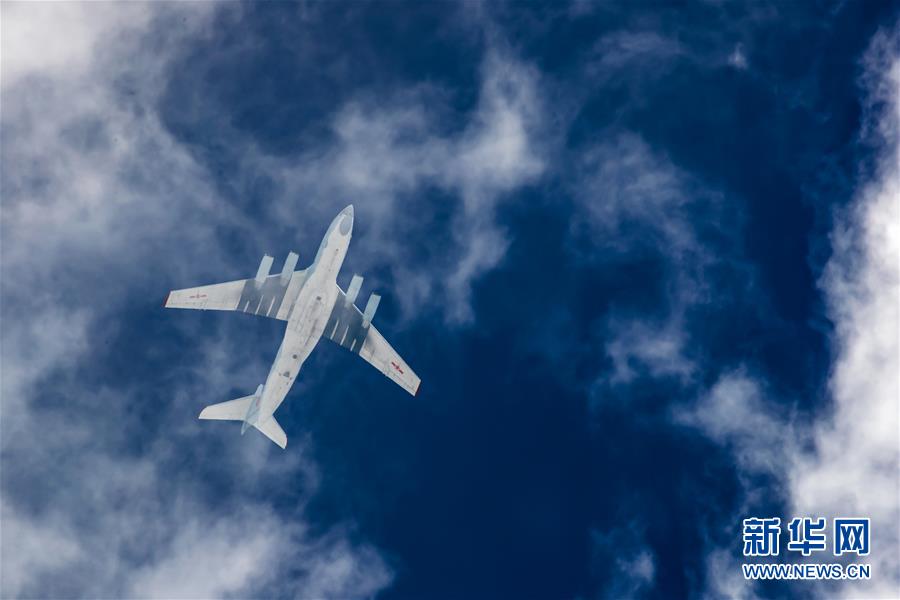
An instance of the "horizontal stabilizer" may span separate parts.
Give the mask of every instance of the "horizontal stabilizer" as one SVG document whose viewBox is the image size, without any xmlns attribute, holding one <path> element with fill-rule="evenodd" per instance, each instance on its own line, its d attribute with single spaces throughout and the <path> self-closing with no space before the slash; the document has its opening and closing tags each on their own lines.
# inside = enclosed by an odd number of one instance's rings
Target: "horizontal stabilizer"
<svg viewBox="0 0 900 600">
<path fill-rule="evenodd" d="M 262 423 L 253 424 L 254 426 L 273 442 L 284 450 L 286 448 L 287 438 L 285 433 L 275 419 L 273 415 Z"/>
<path fill-rule="evenodd" d="M 250 406 L 256 395 L 248 396 L 228 401 L 207 406 L 200 412 L 199 419 L 220 420 L 235 420 L 242 421 L 247 414 Z"/>
</svg>

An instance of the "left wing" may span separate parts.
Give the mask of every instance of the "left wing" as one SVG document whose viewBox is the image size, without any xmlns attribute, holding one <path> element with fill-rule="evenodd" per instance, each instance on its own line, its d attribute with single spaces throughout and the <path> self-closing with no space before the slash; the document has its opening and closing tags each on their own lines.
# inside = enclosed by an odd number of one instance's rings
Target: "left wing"
<svg viewBox="0 0 900 600">
<path fill-rule="evenodd" d="M 363 278 L 354 277 L 347 294 L 338 286 L 338 296 L 326 327 L 323 336 L 348 349 L 353 353 L 358 355 L 412 395 L 416 395 L 420 385 L 420 379 L 371 323 L 380 298 L 373 293 L 363 313 L 353 304 Z"/>
<path fill-rule="evenodd" d="M 294 271 L 297 260 L 296 253 L 290 253 L 280 274 L 269 275 L 273 257 L 264 256 L 255 278 L 245 279 L 171 291 L 164 302 L 164 307 L 187 309 L 236 311 L 283 320 L 288 320 L 291 308 L 305 279 L 306 270 Z"/>
</svg>

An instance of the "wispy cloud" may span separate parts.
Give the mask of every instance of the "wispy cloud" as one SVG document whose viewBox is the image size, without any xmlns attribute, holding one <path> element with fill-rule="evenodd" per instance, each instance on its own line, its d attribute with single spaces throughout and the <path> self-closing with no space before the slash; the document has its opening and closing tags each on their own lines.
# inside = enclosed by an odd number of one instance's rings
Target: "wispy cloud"
<svg viewBox="0 0 900 600">
<path fill-rule="evenodd" d="M 356 202 L 369 236 L 358 241 L 358 268 L 387 268 L 393 276 L 396 295 L 407 317 L 431 303 L 430 309 L 441 311 L 449 324 L 472 322 L 471 293 L 472 284 L 502 261 L 508 244 L 508 234 L 497 225 L 497 207 L 520 189 L 536 182 L 545 171 L 549 148 L 543 142 L 548 138 L 539 73 L 501 48 L 489 49 L 481 65 L 478 103 L 471 113 L 463 116 L 463 127 L 448 132 L 446 125 L 447 112 L 442 91 L 431 86 L 415 86 L 378 99 L 364 96 L 350 100 L 336 111 L 331 125 L 335 140 L 314 153 L 288 158 L 261 156 L 255 159 L 258 170 L 275 177 L 283 198 L 305 197 L 314 205 L 333 211 L 340 203 Z M 442 208 L 424 206 L 415 196 L 440 190 L 451 217 L 447 239 L 441 240 L 445 252 L 436 257 L 410 256 L 407 237 L 418 238 L 435 227 L 434 216 Z M 286 219 L 295 209 L 292 202 L 277 201 L 277 215 Z"/>
<path fill-rule="evenodd" d="M 656 562 L 652 551 L 645 541 L 643 532 L 638 524 L 632 522 L 626 526 L 607 532 L 591 531 L 590 541 L 592 554 L 597 554 L 593 565 L 605 565 L 613 571 L 596 573 L 599 588 L 603 590 L 602 598 L 611 598 L 636 597 L 647 593 L 653 586 L 656 574 Z M 608 565 L 601 557 L 616 556 L 615 565 Z"/>
<path fill-rule="evenodd" d="M 785 454 L 796 442 L 785 417 L 779 414 L 778 405 L 766 402 L 765 392 L 761 387 L 759 379 L 749 375 L 742 369 L 722 375 L 707 393 L 688 409 L 680 408 L 673 415 L 678 422 L 699 428 L 717 442 L 731 448 L 742 470 L 753 473 L 766 472 L 777 472 L 783 467 Z"/>
<path fill-rule="evenodd" d="M 580 209 L 573 220 L 573 239 L 590 236 L 591 242 L 583 261 L 611 263 L 636 257 L 648 257 L 662 264 L 661 297 L 654 302 L 653 315 L 626 306 L 612 310 L 599 333 L 613 368 L 608 384 L 626 384 L 644 374 L 688 382 L 696 370 L 695 358 L 689 348 L 688 311 L 711 300 L 708 270 L 719 261 L 730 259 L 727 255 L 717 254 L 699 238 L 700 229 L 719 229 L 727 226 L 720 195 L 678 168 L 634 133 L 621 133 L 608 141 L 589 148 L 581 156 L 576 174 L 574 191 Z M 573 244 L 573 251 L 579 253 L 578 246 Z"/>
</svg>

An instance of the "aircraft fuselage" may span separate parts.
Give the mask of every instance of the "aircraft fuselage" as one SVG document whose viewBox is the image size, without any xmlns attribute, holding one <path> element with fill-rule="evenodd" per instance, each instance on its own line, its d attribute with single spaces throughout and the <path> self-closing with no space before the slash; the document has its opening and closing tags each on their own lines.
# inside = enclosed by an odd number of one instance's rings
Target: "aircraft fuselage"
<svg viewBox="0 0 900 600">
<path fill-rule="evenodd" d="M 349 205 L 334 219 L 325 235 L 313 263 L 308 270 L 302 287 L 291 309 L 284 337 L 265 383 L 258 405 L 258 415 L 254 421 L 262 423 L 271 417 L 286 397 L 303 364 L 322 336 L 338 295 L 336 280 L 344 260 L 352 236 L 353 208 Z"/>
</svg>

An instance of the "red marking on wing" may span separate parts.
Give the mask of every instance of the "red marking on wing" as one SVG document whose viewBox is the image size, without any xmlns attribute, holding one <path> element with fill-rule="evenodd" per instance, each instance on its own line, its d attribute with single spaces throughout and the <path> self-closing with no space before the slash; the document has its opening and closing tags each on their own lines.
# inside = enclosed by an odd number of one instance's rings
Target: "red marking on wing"
<svg viewBox="0 0 900 600">
<path fill-rule="evenodd" d="M 391 361 L 391 365 L 401 374 L 405 373 L 404 372 L 396 362 Z"/>
<path fill-rule="evenodd" d="M 198 293 L 196 294 L 188 297 L 191 299 L 196 299 L 205 298 L 208 296 L 205 294 L 200 294 Z"/>
</svg>

